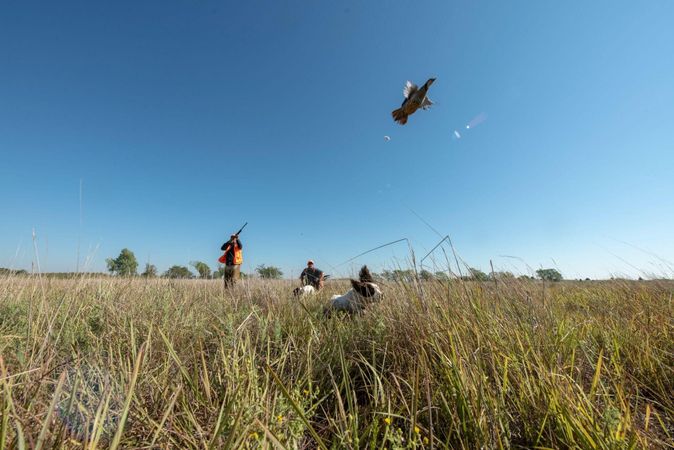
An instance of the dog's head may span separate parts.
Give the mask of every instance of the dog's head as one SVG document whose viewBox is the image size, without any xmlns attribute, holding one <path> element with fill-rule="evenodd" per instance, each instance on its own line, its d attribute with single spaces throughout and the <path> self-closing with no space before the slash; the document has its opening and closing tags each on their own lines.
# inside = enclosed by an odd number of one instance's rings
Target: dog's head
<svg viewBox="0 0 674 450">
<path fill-rule="evenodd" d="M 293 296 L 295 296 L 296 297 L 301 295 L 302 293 L 302 289 L 299 287 L 295 287 L 297 288 L 293 289 Z"/>
<path fill-rule="evenodd" d="M 363 266 L 360 271 L 359 276 L 359 281 L 350 279 L 353 290 L 367 301 L 370 302 L 374 302 L 378 301 L 382 298 L 383 294 L 378 285 L 373 282 L 373 278 L 367 266 Z"/>
<path fill-rule="evenodd" d="M 377 301 L 384 295 L 380 289 L 377 284 L 370 282 L 364 282 L 358 281 L 351 279 L 351 283 L 353 290 L 361 296 L 371 301 Z"/>
</svg>

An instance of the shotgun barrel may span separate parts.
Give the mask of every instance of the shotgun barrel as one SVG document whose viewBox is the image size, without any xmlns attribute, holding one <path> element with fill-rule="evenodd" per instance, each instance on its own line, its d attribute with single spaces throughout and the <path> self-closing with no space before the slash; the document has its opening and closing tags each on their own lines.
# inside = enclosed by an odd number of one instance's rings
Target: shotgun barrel
<svg viewBox="0 0 674 450">
<path fill-rule="evenodd" d="M 235 234 L 237 236 L 241 233 L 246 226 L 247 225 L 247 221 Z"/>
</svg>

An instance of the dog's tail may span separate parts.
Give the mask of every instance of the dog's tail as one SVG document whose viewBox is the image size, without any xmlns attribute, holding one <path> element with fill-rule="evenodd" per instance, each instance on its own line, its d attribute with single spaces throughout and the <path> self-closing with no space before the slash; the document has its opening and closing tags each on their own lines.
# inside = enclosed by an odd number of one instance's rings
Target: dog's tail
<svg viewBox="0 0 674 450">
<path fill-rule="evenodd" d="M 408 116 L 403 112 L 402 108 L 398 108 L 400 109 L 397 109 L 392 112 L 392 116 L 394 120 L 402 125 L 406 124 L 408 119 Z"/>
</svg>

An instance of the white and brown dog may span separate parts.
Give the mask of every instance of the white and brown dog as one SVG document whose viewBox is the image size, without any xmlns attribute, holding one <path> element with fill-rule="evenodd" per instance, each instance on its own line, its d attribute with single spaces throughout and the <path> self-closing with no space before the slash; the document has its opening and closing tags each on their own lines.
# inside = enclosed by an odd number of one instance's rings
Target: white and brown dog
<svg viewBox="0 0 674 450">
<path fill-rule="evenodd" d="M 309 285 L 307 285 L 300 287 L 296 287 L 293 291 L 293 296 L 297 297 L 314 294 L 316 290 L 313 286 Z"/>
<path fill-rule="evenodd" d="M 334 295 L 331 299 L 330 304 L 325 311 L 325 315 L 330 315 L 332 311 L 343 311 L 350 314 L 362 312 L 368 304 L 380 301 L 383 297 L 383 293 L 373 279 L 367 266 L 363 266 L 359 273 L 359 281 L 351 279 L 352 288 L 343 295 Z"/>
</svg>

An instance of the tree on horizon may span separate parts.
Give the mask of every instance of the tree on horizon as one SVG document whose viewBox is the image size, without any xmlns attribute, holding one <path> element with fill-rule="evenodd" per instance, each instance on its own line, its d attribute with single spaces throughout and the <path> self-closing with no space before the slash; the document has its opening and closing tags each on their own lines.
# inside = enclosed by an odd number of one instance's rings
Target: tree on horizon
<svg viewBox="0 0 674 450">
<path fill-rule="evenodd" d="M 137 271 L 138 263 L 133 252 L 126 248 L 123 248 L 118 257 L 114 259 L 110 258 L 106 259 L 106 262 L 108 271 L 116 275 L 123 276 L 133 276 L 137 275 Z"/>
</svg>

